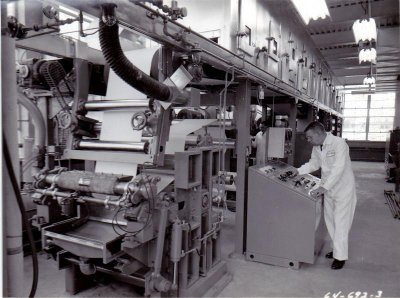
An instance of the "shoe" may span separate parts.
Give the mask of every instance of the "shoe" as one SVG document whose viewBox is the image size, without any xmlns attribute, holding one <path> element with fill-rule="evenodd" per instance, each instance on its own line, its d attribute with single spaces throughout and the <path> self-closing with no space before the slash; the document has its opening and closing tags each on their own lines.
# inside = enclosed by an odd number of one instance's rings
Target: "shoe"
<svg viewBox="0 0 400 298">
<path fill-rule="evenodd" d="M 325 257 L 325 258 L 330 259 L 334 258 L 333 257 L 333 252 L 330 252 L 326 254 Z"/>
<path fill-rule="evenodd" d="M 345 260 L 339 261 L 341 260 L 334 259 L 333 263 L 332 263 L 331 267 L 333 270 L 337 270 L 343 268 L 344 264 L 345 264 Z"/>
</svg>

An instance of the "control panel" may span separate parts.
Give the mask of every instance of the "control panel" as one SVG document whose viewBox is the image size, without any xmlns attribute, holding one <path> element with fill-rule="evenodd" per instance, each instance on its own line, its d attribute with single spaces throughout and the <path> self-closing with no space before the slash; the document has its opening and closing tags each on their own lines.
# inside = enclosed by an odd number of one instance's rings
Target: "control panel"
<svg viewBox="0 0 400 298">
<path fill-rule="evenodd" d="M 263 164 L 249 167 L 248 184 L 247 236 L 246 253 L 247 260 L 291 268 L 299 268 L 300 263 L 313 264 L 316 257 L 323 247 L 326 231 L 323 221 L 323 196 L 314 197 L 310 195 L 311 191 L 319 186 L 321 180 L 309 174 L 293 176 L 294 167 L 277 160 L 273 160 Z"/>
<path fill-rule="evenodd" d="M 269 178 L 297 192 L 310 197 L 310 192 L 318 187 L 320 183 L 320 179 L 316 177 L 309 174 L 303 175 L 293 176 L 294 168 L 289 165 L 279 161 L 270 161 L 261 166 L 257 169 Z"/>
</svg>

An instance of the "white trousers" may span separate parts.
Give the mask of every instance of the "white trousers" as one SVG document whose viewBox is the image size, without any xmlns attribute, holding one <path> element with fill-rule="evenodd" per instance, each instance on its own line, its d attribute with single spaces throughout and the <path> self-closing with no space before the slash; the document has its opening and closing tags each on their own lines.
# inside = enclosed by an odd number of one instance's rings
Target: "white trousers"
<svg viewBox="0 0 400 298">
<path fill-rule="evenodd" d="M 351 196 L 348 198 L 342 198 L 332 197 L 325 195 L 324 206 L 324 214 L 326 226 L 331 239 L 333 244 L 333 257 L 338 260 L 348 260 L 348 238 L 352 223 L 356 204 L 356 200 L 355 196 Z"/>
</svg>

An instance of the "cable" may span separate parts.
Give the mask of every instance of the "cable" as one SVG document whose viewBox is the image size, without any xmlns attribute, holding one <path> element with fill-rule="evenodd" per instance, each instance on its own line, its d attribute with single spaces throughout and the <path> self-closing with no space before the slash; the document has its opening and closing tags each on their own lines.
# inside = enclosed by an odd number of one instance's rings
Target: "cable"
<svg viewBox="0 0 400 298">
<path fill-rule="evenodd" d="M 37 289 L 39 275 L 39 271 L 37 255 L 36 249 L 30 224 L 26 215 L 24 204 L 21 196 L 19 187 L 13 167 L 11 161 L 11 157 L 8 146 L 6 140 L 4 130 L 3 133 L 3 147 L 4 157 L 9 174 L 13 189 L 16 196 L 17 202 L 21 213 L 22 219 L 27 231 L 28 238 L 32 253 L 33 271 L 33 276 L 32 285 L 29 297 L 34 297 Z"/>
<path fill-rule="evenodd" d="M 122 211 L 126 211 L 126 208 L 124 208 L 120 207 L 117 211 L 113 217 L 112 222 L 112 226 L 115 233 L 121 236 L 124 236 L 124 234 L 120 234 L 115 228 L 115 225 L 127 234 L 133 234 L 128 236 L 134 236 L 145 229 L 148 225 L 150 221 L 150 211 L 148 214 L 145 225 L 141 228 L 140 229 L 135 231 L 131 231 L 127 230 L 120 225 L 117 218 L 118 214 Z M 114 222 L 115 220 L 115 224 Z"/>
<path fill-rule="evenodd" d="M 97 28 L 90 28 L 82 30 L 83 32 L 86 31 L 92 30 L 96 30 L 95 32 L 89 33 L 85 33 L 85 36 L 92 35 L 98 32 L 99 27 L 95 27 Z M 73 33 L 77 33 L 81 31 L 79 30 L 73 30 L 75 31 L 63 32 L 61 32 L 53 35 L 63 35 Z"/>
</svg>

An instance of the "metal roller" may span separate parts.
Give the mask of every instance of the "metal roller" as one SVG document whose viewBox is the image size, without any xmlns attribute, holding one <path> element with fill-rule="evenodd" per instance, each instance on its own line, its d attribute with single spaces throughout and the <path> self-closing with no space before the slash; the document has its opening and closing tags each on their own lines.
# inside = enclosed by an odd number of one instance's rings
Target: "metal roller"
<svg viewBox="0 0 400 298">
<path fill-rule="evenodd" d="M 217 121 L 208 125 L 208 126 L 213 127 L 220 126 L 218 125 L 223 125 L 223 122 L 220 120 L 214 119 Z M 233 121 L 231 120 L 225 120 L 225 124 L 226 128 L 229 128 L 233 126 Z M 173 124 L 177 124 L 186 119 L 175 119 L 170 123 Z"/>
<path fill-rule="evenodd" d="M 185 140 L 185 145 L 195 146 L 199 144 L 201 138 L 200 135 L 188 135 Z M 153 138 L 151 137 L 142 136 L 141 140 L 143 141 L 141 142 L 148 142 Z"/>
<path fill-rule="evenodd" d="M 77 142 L 76 149 L 102 150 L 109 150 L 124 151 L 141 152 L 148 153 L 149 142 L 116 142 L 110 141 L 88 140 L 81 140 Z"/>
<path fill-rule="evenodd" d="M 106 110 L 125 109 L 133 108 L 138 109 L 145 109 L 149 108 L 149 100 L 145 99 L 141 100 L 109 100 L 93 101 L 89 101 L 84 104 L 84 109 L 87 111 L 104 111 Z"/>
<path fill-rule="evenodd" d="M 231 140 L 226 140 L 225 143 L 225 147 L 230 148 L 235 148 L 235 141 Z M 213 145 L 220 146 L 224 145 L 224 142 L 221 140 L 213 140 Z"/>
<path fill-rule="evenodd" d="M 200 135 L 187 135 L 185 141 L 185 145 L 195 146 L 199 144 L 200 140 Z"/>
<path fill-rule="evenodd" d="M 224 172 L 221 171 L 220 170 L 219 175 L 224 177 L 225 184 L 233 184 L 235 181 L 236 176 L 237 176 L 236 172 Z"/>
<path fill-rule="evenodd" d="M 119 181 L 119 177 L 113 174 L 95 173 L 83 171 L 68 171 L 57 174 L 47 174 L 43 177 L 45 182 L 52 185 L 54 184 L 61 188 L 78 191 L 82 191 L 114 195 L 121 195 L 127 192 L 132 193 L 140 192 L 142 195 L 146 196 L 148 192 L 153 190 L 150 189 L 151 185 L 139 185 L 136 183 L 132 183 L 129 181 Z"/>
<path fill-rule="evenodd" d="M 79 171 L 69 171 L 56 174 L 48 174 L 44 177 L 44 181 L 49 184 L 55 184 L 59 187 L 65 189 L 99 193 L 108 194 L 112 195 L 115 194 L 115 187 L 118 182 L 118 177 L 114 175 L 108 174 L 101 174 L 89 172 Z"/>
<path fill-rule="evenodd" d="M 226 191 L 229 191 L 236 192 L 236 185 L 232 184 L 233 185 L 226 185 L 224 186 Z"/>
</svg>

